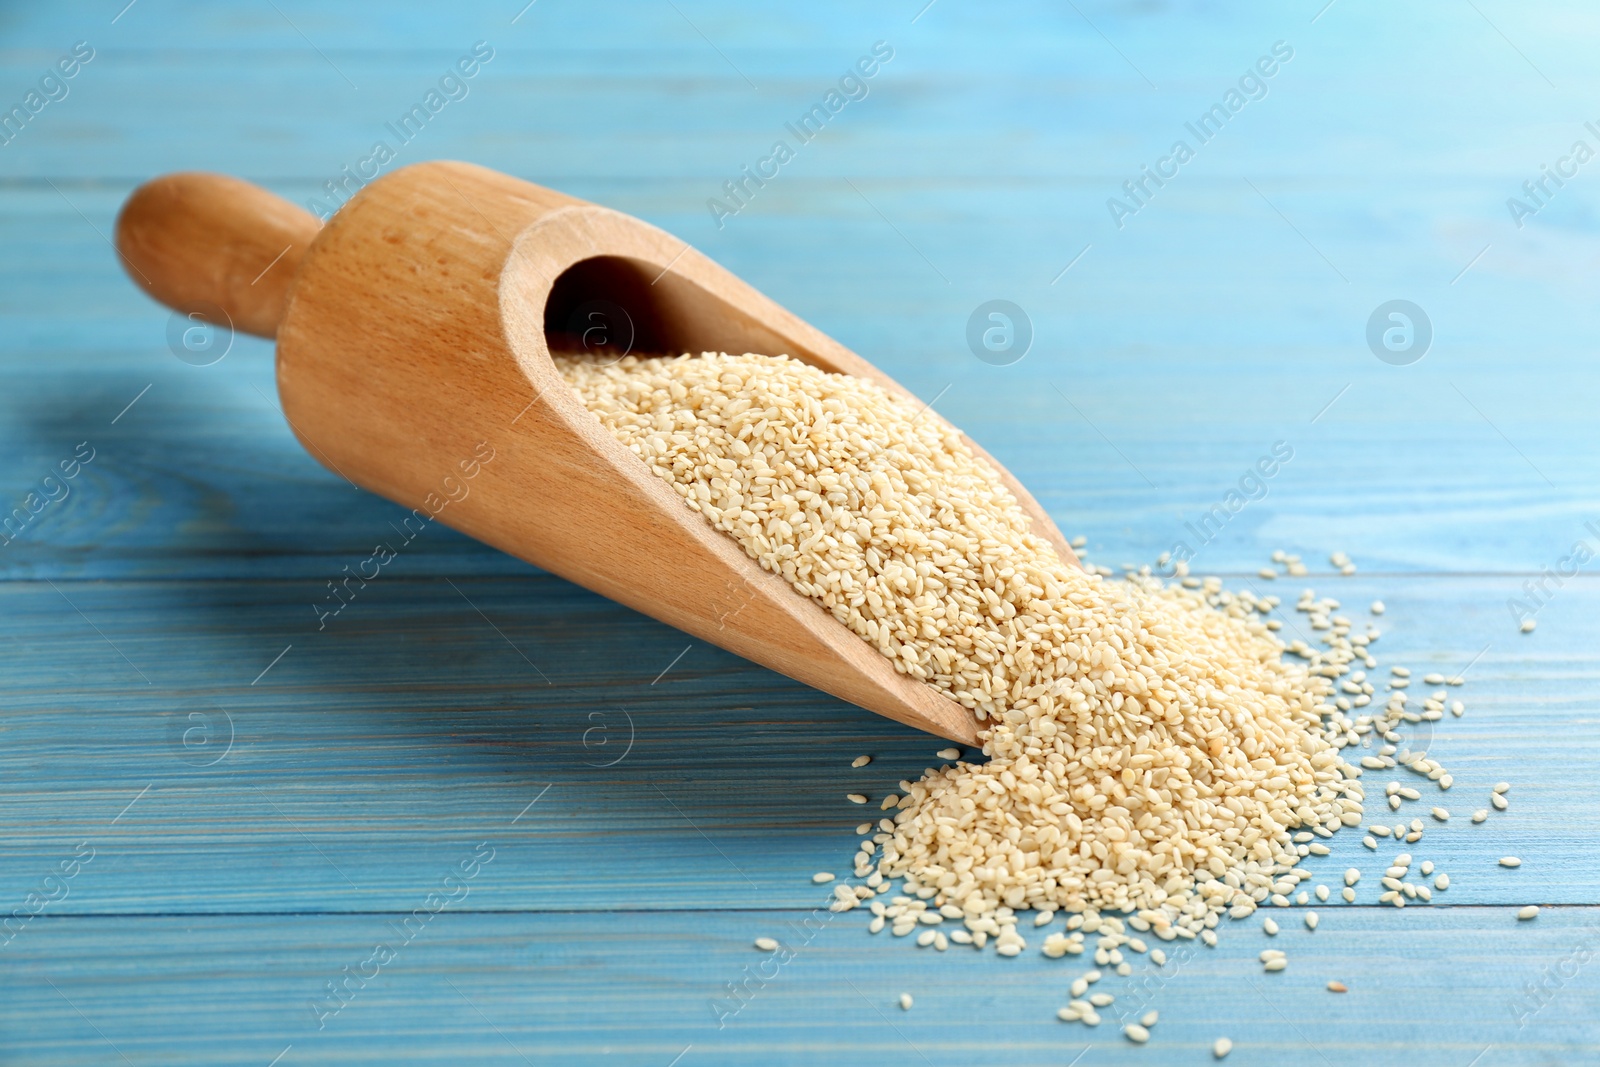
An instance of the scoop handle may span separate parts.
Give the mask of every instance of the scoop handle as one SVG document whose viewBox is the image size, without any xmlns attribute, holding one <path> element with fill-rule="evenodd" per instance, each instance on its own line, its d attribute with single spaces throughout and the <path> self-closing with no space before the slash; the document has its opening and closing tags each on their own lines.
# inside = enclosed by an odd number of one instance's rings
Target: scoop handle
<svg viewBox="0 0 1600 1067">
<path fill-rule="evenodd" d="M 130 277 L 154 299 L 179 311 L 206 314 L 219 307 L 235 330 L 273 339 L 285 311 L 299 263 L 321 227 L 317 218 L 302 208 L 254 184 L 230 176 L 201 172 L 182 172 L 161 176 L 138 187 L 125 203 L 117 221 L 115 243 Z"/>
</svg>

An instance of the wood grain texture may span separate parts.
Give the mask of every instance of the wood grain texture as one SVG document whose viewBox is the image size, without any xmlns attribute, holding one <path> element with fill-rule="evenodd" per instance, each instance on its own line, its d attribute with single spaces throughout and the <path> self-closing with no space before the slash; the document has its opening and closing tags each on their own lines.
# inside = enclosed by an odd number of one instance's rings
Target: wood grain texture
<svg viewBox="0 0 1600 1067">
<path fill-rule="evenodd" d="M 129 198 L 116 220 L 115 243 L 132 281 L 159 302 L 186 314 L 206 316 L 214 327 L 273 338 L 286 309 L 299 263 L 316 237 L 320 224 L 311 213 L 257 186 L 226 175 L 182 172 L 163 176 L 141 185 Z"/>
<path fill-rule="evenodd" d="M 1518 229 L 1505 202 L 1586 132 L 1600 24 L 1578 3 L 1362 5 L 1013 6 L 913 5 L 533 5 L 456 4 L 223 6 L 142 0 L 123 14 L 87 4 L 32 5 L 8 13 L 0 79 L 13 103 L 78 39 L 97 55 L 0 153 L 0 502 L 14 508 L 86 440 L 96 456 L 0 553 L 0 910 L 16 909 L 83 842 L 95 857 L 0 953 L 0 1064 L 367 1063 L 809 1063 L 887 1058 L 933 1064 L 1205 1063 L 1216 1035 L 1235 1039 L 1232 1063 L 1582 1066 L 1600 1059 L 1595 939 L 1600 861 L 1593 764 L 1600 751 L 1594 564 L 1554 584 L 1533 635 L 1519 635 L 1507 604 L 1600 522 L 1595 276 L 1600 189 L 1586 167 Z M 1100 564 L 1152 561 L 1279 439 L 1295 458 L 1197 554 L 1197 568 L 1249 582 L 1274 548 L 1303 553 L 1314 576 L 1271 587 L 1290 600 L 1304 584 L 1339 597 L 1351 615 L 1384 598 L 1380 660 L 1468 675 L 1465 716 L 1440 723 L 1429 749 L 1455 770 L 1450 821 L 1412 848 L 1455 879 L 1434 909 L 1326 905 L 1316 934 L 1285 921 L 1286 972 L 1261 975 L 1259 924 L 1233 924 L 1153 991 L 1104 986 L 1162 1012 L 1150 1047 L 1055 1022 L 1073 961 L 998 958 L 870 939 L 862 914 L 838 916 L 719 1030 L 714 1003 L 761 961 L 750 940 L 801 922 L 823 901 L 807 875 L 848 865 L 855 788 L 876 797 L 930 763 L 937 741 L 788 681 L 434 524 L 322 631 L 311 603 L 406 513 L 328 473 L 298 445 L 275 404 L 270 344 L 241 336 L 219 364 L 189 367 L 168 351 L 167 317 L 128 283 L 107 242 L 120 204 L 141 180 L 178 168 L 238 173 L 304 205 L 480 39 L 497 53 L 396 160 L 468 159 L 639 217 L 680 237 L 879 367 L 991 450 Z M 1297 54 L 1189 165 L 1119 231 L 1104 204 L 1279 38 Z M 705 206 L 880 38 L 896 57 L 722 229 Z M 485 840 L 495 860 L 321 1032 L 308 1003 Z M 1371 310 L 1396 296 L 1419 302 L 1436 327 L 1432 351 L 1408 368 L 1379 363 L 1362 337 Z M 1032 317 L 1034 348 L 1009 368 L 978 362 L 963 338 L 973 308 L 1000 296 Z M 1375 876 L 1381 859 L 1348 837 L 1312 869 L 1329 882 L 1351 863 Z M 1511 810 L 1478 827 L 1462 821 L 1498 779 L 1513 783 Z M 1330 549 L 1355 556 L 1356 577 L 1328 575 Z M 1510 917 L 1528 901 L 1551 905 L 1531 924 Z"/>
</svg>

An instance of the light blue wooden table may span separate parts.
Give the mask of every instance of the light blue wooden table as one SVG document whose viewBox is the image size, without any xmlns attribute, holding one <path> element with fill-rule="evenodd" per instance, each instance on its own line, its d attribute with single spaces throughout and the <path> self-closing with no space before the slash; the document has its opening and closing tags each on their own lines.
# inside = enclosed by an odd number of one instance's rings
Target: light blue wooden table
<svg viewBox="0 0 1600 1067">
<path fill-rule="evenodd" d="M 0 546 L 0 905 L 0 1063 L 24 1065 L 571 1064 L 1204 1064 L 1218 1035 L 1237 1042 L 1230 1064 L 1578 1065 L 1600 1062 L 1599 591 L 1591 568 L 1562 564 L 1578 540 L 1599 551 L 1600 160 L 1578 165 L 1574 141 L 1600 151 L 1600 15 L 1586 4 L 1459 0 L 1192 4 L 736 4 L 689 0 L 346 4 L 100 0 L 12 6 L 0 15 L 0 106 L 20 106 L 0 155 L 0 505 L 25 509 Z M 1432 908 L 1378 909 L 1370 876 L 1357 906 L 1326 905 L 1314 935 L 1286 916 L 1287 972 L 1262 975 L 1257 921 L 1105 988 L 1162 1016 L 1149 1047 L 1056 1021 L 1074 961 L 926 950 L 865 931 L 865 913 L 829 916 L 810 872 L 848 866 L 856 787 L 877 796 L 930 763 L 938 743 L 784 680 L 451 533 L 432 528 L 321 632 L 310 604 L 390 530 L 399 508 L 353 489 L 301 452 L 274 405 L 270 345 L 240 337 L 220 363 L 194 367 L 168 349 L 168 317 L 128 283 L 106 243 L 119 202 L 143 178 L 187 167 L 238 173 L 304 203 L 372 147 L 478 41 L 494 50 L 392 162 L 469 159 L 633 213 L 671 230 L 883 367 L 996 453 L 1103 565 L 1146 561 L 1188 539 L 1199 569 L 1245 584 L 1279 547 L 1313 565 L 1305 582 L 1352 607 L 1387 601 L 1381 656 L 1420 671 L 1467 672 L 1465 717 L 1438 723 L 1429 750 L 1455 770 L 1451 820 L 1413 847 L 1455 879 Z M 1034 331 L 1027 357 L 1003 367 L 976 358 L 964 337 L 971 312 L 993 298 L 1021 305 Z M 1394 298 L 1420 306 L 1433 334 L 1424 359 L 1395 366 L 1368 349 L 1368 316 Z M 1279 440 L 1294 458 L 1204 546 L 1185 531 Z M 880 40 L 894 54 L 809 143 L 786 131 Z M 795 150 L 776 176 L 720 221 L 706 203 L 785 138 Z M 1507 603 L 1547 568 L 1536 632 L 1523 636 Z M 1317 880 L 1381 861 L 1344 834 Z M 1499 779 L 1513 783 L 1510 810 L 1477 827 L 1465 819 Z M 1227 106 L 1227 94 L 1275 45 L 1293 52 Z M 786 937 L 796 958 L 776 969 L 750 946 L 757 935 Z M 70 79 L 40 81 L 79 41 L 94 54 Z M 1330 574 L 1332 549 L 1355 557 L 1357 576 Z M 1144 165 L 1170 175 L 1127 199 Z"/>
</svg>

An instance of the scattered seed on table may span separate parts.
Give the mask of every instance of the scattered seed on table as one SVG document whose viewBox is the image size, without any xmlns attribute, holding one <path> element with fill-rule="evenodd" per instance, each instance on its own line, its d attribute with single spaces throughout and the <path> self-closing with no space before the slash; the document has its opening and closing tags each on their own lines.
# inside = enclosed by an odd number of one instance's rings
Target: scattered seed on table
<svg viewBox="0 0 1600 1067">
<path fill-rule="evenodd" d="M 1285 958 L 1275 958 L 1265 962 L 1263 966 L 1266 972 L 1278 972 L 1283 970 L 1287 967 L 1287 962 Z"/>
<path fill-rule="evenodd" d="M 1127 1025 L 1124 1029 L 1125 1036 L 1131 1041 L 1138 1044 L 1143 1044 L 1149 1040 L 1150 1035 L 1148 1029 L 1136 1023 Z"/>
<path fill-rule="evenodd" d="M 1363 838 L 1363 845 L 1372 850 L 1376 850 L 1377 846 L 1377 842 L 1375 838 L 1370 835 Z"/>
<path fill-rule="evenodd" d="M 1083 977 L 1076 978 L 1069 988 L 1070 995 L 1074 998 L 1082 998 L 1087 992 L 1090 983 Z"/>
<path fill-rule="evenodd" d="M 1318 885 L 1315 890 L 1315 895 L 1320 902 L 1325 902 L 1329 899 L 1330 893 L 1329 888 L 1325 885 Z"/>
<path fill-rule="evenodd" d="M 1339 993 L 1343 993 L 1348 992 L 1348 988 L 1344 983 L 1337 981 L 1331 981 L 1327 983 L 1327 988 L 1330 992 Z"/>
<path fill-rule="evenodd" d="M 1157 947 L 1151 950 L 1149 955 L 1152 961 L 1158 966 L 1164 966 L 1167 959 L 1165 952 Z"/>
<path fill-rule="evenodd" d="M 1445 822 L 1449 820 L 1449 813 L 1447 809 L 1435 806 L 1431 812 L 1434 818 L 1441 822 Z"/>
<path fill-rule="evenodd" d="M 1520 625 L 1520 631 L 1523 633 L 1530 633 L 1535 629 L 1537 624 L 1535 619 L 1530 618 L 1522 621 Z"/>
<path fill-rule="evenodd" d="M 1508 806 L 1508 802 L 1502 794 L 1494 793 L 1491 796 L 1491 803 L 1497 810 L 1506 810 Z"/>
<path fill-rule="evenodd" d="M 953 747 L 947 747 L 936 752 L 937 757 L 944 760 L 954 760 L 959 758 L 960 754 L 960 750 Z"/>
<path fill-rule="evenodd" d="M 1141 1016 L 1139 1021 L 1141 1025 L 1147 1028 L 1155 1026 L 1159 1018 L 1159 1012 L 1152 1009 Z"/>
<path fill-rule="evenodd" d="M 855 804 L 864 805 L 869 801 L 867 795 L 856 793 L 851 793 L 847 795 L 847 800 Z"/>
<path fill-rule="evenodd" d="M 1511 787 L 1509 783 L 1504 782 L 1500 782 L 1492 787 L 1492 792 L 1496 794 L 1503 794 L 1509 791 Z"/>
<path fill-rule="evenodd" d="M 775 939 L 768 937 L 757 937 L 754 942 L 754 947 L 764 952 L 769 952 L 774 951 L 779 947 L 779 943 Z"/>
<path fill-rule="evenodd" d="M 1518 912 L 1516 917 L 1520 920 L 1530 920 L 1534 918 L 1538 915 L 1540 910 L 1538 906 L 1532 905 L 1522 907 Z"/>
<path fill-rule="evenodd" d="M 1354 889 L 1350 887 L 1346 887 L 1341 891 L 1341 895 L 1344 901 L 1348 903 L 1353 903 L 1357 897 Z"/>
<path fill-rule="evenodd" d="M 1448 874 L 1442 873 L 1437 876 L 1434 884 L 1436 889 L 1443 891 L 1449 889 L 1450 881 Z"/>
<path fill-rule="evenodd" d="M 1425 860 L 1420 866 L 1420 872 L 1424 877 L 1432 874 L 1435 866 L 1432 860 Z"/>
<path fill-rule="evenodd" d="M 855 758 L 851 763 L 852 768 L 859 768 L 865 766 L 871 762 L 871 757 L 867 755 L 863 755 Z"/>
<path fill-rule="evenodd" d="M 910 1010 L 913 1005 L 913 998 L 911 994 L 907 993 L 901 993 L 898 999 L 899 1006 L 903 1010 Z"/>
<path fill-rule="evenodd" d="M 1215 1058 L 1220 1060 L 1224 1058 L 1231 1052 L 1233 1045 L 1232 1041 L 1225 1037 L 1216 1039 L 1212 1047 L 1212 1051 Z"/>
<path fill-rule="evenodd" d="M 1276 936 L 1279 932 L 1279 926 L 1272 918 L 1268 917 L 1263 921 L 1263 931 L 1270 936 Z"/>
<path fill-rule="evenodd" d="M 1424 683 L 1430 685 L 1439 685 L 1444 684 L 1445 679 L 1444 675 L 1437 673 L 1429 673 L 1424 676 Z"/>
<path fill-rule="evenodd" d="M 1098 1008 L 1110 1006 L 1115 1000 L 1114 995 L 1107 993 L 1095 993 L 1088 998 L 1090 1002 L 1094 1007 Z"/>
<path fill-rule="evenodd" d="M 1369 609 L 1371 614 L 1376 615 L 1384 615 L 1386 608 L 1384 602 L 1380 600 L 1374 600 Z"/>
<path fill-rule="evenodd" d="M 812 877 L 813 884 L 822 884 L 830 882 L 835 879 L 835 875 L 830 872 L 817 872 Z"/>
<path fill-rule="evenodd" d="M 1515 868 L 1520 867 L 1522 861 L 1518 857 L 1512 856 L 1507 856 L 1501 858 L 1498 862 L 1502 867 L 1511 868 Z"/>
<path fill-rule="evenodd" d="M 1305 923 L 1309 930 L 1316 930 L 1319 922 L 1319 915 L 1314 911 L 1308 911 L 1305 916 Z"/>
<path fill-rule="evenodd" d="M 1483 822 L 1488 818 L 1489 814 L 1488 809 L 1479 809 L 1472 815 L 1471 820 L 1474 824 Z"/>
</svg>

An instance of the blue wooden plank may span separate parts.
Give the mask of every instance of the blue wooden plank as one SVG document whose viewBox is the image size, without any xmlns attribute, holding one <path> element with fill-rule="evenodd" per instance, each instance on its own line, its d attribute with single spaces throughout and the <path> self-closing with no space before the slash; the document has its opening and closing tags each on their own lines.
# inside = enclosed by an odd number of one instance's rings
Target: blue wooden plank
<svg viewBox="0 0 1600 1067">
<path fill-rule="evenodd" d="M 878 815 L 877 799 L 931 764 L 938 741 L 818 694 L 551 578 L 444 580 L 385 575 L 318 632 L 312 582 L 3 583 L 0 616 L 12 621 L 0 760 L 0 899 L 22 899 L 80 840 L 92 842 L 98 856 L 58 910 L 72 913 L 360 910 L 403 906 L 419 880 L 479 834 L 495 833 L 508 846 L 482 906 L 510 910 L 799 906 L 812 898 L 811 873 L 848 870 L 855 824 Z M 1387 780 L 1415 781 L 1425 796 L 1399 814 L 1425 821 L 1425 840 L 1406 849 L 1452 874 L 1449 903 L 1592 903 L 1600 846 L 1586 775 L 1600 752 L 1600 664 L 1584 623 L 1600 609 L 1596 583 L 1572 584 L 1542 610 L 1536 634 L 1519 635 L 1499 596 L 1510 578 L 1352 578 L 1330 587 L 1357 612 L 1380 592 L 1388 604 L 1378 655 L 1422 673 L 1467 671 L 1466 713 L 1405 734 L 1455 772 L 1448 793 L 1406 773 L 1372 773 L 1371 822 L 1393 822 L 1380 797 Z M 1351 832 L 1308 868 L 1334 888 L 1348 865 L 1378 872 L 1401 845 L 1369 852 Z M 1480 827 L 1467 821 L 1499 780 L 1512 782 L 1511 808 Z M 1526 862 L 1516 873 L 1497 869 L 1495 859 L 1514 853 Z M 1427 814 L 1437 804 L 1453 812 L 1446 827 Z M 845 801 L 856 790 L 873 799 L 865 809 Z M 1360 899 L 1374 901 L 1379 890 L 1369 877 Z M 862 752 L 876 757 L 866 769 L 849 766 Z"/>
<path fill-rule="evenodd" d="M 1389 367 L 1349 344 L 1312 346 L 1287 359 L 1277 339 L 1244 341 L 1248 313 L 1240 316 L 1238 350 L 1220 340 L 1158 352 L 1146 341 L 1079 356 L 1072 308 L 1037 312 L 1038 350 L 1013 367 L 991 367 L 971 357 L 962 339 L 967 311 L 994 292 L 973 289 L 966 304 L 947 296 L 884 295 L 893 263 L 911 252 L 885 246 L 821 272 L 758 265 L 753 244 L 743 273 L 884 366 L 1002 458 L 1070 529 L 1123 559 L 1144 563 L 1170 547 L 1277 440 L 1295 449 L 1294 462 L 1211 545 L 1195 546 L 1204 567 L 1249 574 L 1277 547 L 1311 554 L 1336 545 L 1381 571 L 1533 571 L 1561 555 L 1596 517 L 1596 445 L 1587 430 L 1595 398 L 1584 340 L 1592 308 L 1574 316 L 1553 302 L 1528 312 L 1548 325 L 1534 372 L 1506 382 L 1503 359 L 1490 351 L 1441 353 L 1409 368 Z M 7 573 L 102 576 L 315 574 L 371 547 L 398 510 L 353 492 L 299 449 L 275 408 L 267 345 L 246 337 L 215 367 L 186 366 L 166 349 L 167 316 L 129 286 L 99 234 L 53 191 L 21 194 L 8 231 L 48 250 L 38 279 L 17 262 L 12 371 L 0 407 L 0 438 L 11 456 L 2 485 L 12 504 L 81 439 L 105 443 L 76 500 L 45 517 L 51 537 L 25 537 L 4 552 Z M 759 246 L 792 248 L 800 265 L 824 258 L 864 224 L 847 188 L 834 190 L 801 236 L 770 232 Z M 441 532 L 418 550 L 458 568 L 519 573 L 516 566 Z M 1185 274 L 1164 279 L 1176 322 L 1230 305 L 1226 287 L 1193 287 Z M 106 233 L 124 188 L 68 194 Z M 1125 300 L 1103 279 L 1089 296 L 1104 305 L 1087 328 L 1109 334 Z M 993 222 L 974 217 L 959 225 L 988 262 L 1005 259 L 1010 247 L 982 241 Z M 97 315 L 77 320 L 68 349 L 52 340 L 73 299 L 87 301 Z M 949 188 L 939 198 L 921 192 L 922 211 L 938 214 L 969 195 Z M 622 204 L 651 213 L 637 185 Z M 151 390 L 113 426 L 109 423 L 148 385 Z M 1269 246 L 1260 234 L 1239 262 Z"/>
<path fill-rule="evenodd" d="M 1595 990 L 1596 908 L 1548 909 L 1533 923 L 1518 923 L 1509 908 L 1458 908 L 1418 914 L 1359 908 L 1329 916 L 1314 934 L 1291 926 L 1271 940 L 1255 929 L 1226 938 L 1217 948 L 1178 947 L 1161 970 L 1143 961 L 1127 980 L 1109 975 L 1095 987 L 1117 997 L 1095 1030 L 1054 1019 L 1083 964 L 1028 953 L 1008 962 L 967 949 L 941 954 L 864 934 L 857 923 L 807 910 L 628 914 L 482 915 L 443 909 L 405 939 L 393 915 L 87 919 L 55 920 L 17 941 L 0 979 L 0 1030 L 17 1061 L 41 1067 L 86 1063 L 246 1065 L 365 1062 L 433 1064 L 613 1061 L 663 1065 L 896 1061 L 961 1067 L 977 1062 L 1016 1065 L 1209 1063 L 1211 1042 L 1226 1035 L 1236 1043 L 1228 1064 L 1359 1063 L 1459 1067 L 1472 1061 L 1528 1067 L 1592 1062 L 1600 1051 L 1600 1001 Z M 1154 1009 L 1161 1015 L 1147 1048 L 1121 1038 L 1118 1021 Z M 1263 975 L 1255 954 L 1268 944 L 1288 952 L 1288 970 Z M 497 875 L 498 857 L 464 886 L 467 907 Z M 765 934 L 790 947 L 781 965 L 750 946 Z M 331 1013 L 325 984 L 342 980 L 351 972 L 346 1005 Z M 449 865 L 415 886 L 418 907 Z M 910 1012 L 895 1005 L 902 991 L 914 995 Z M 1331 979 L 1350 987 L 1342 996 L 1325 990 Z"/>
</svg>

